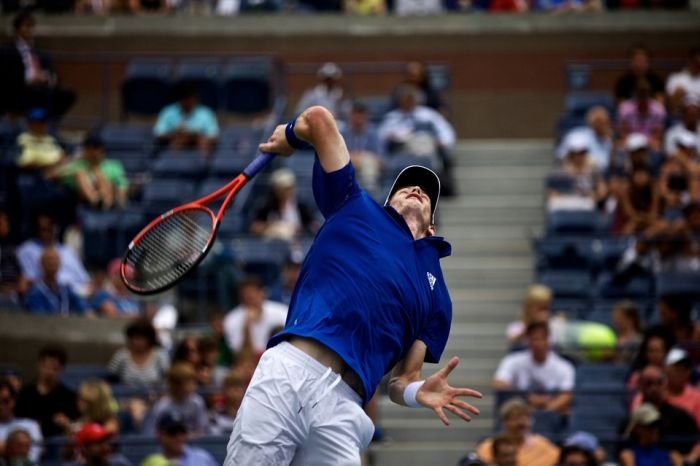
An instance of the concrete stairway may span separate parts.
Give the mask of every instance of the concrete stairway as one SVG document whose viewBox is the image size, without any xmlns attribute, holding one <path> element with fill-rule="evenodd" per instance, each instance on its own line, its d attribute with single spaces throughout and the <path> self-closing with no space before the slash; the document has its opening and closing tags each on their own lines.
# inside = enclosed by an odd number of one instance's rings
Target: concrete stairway
<svg viewBox="0 0 700 466">
<path fill-rule="evenodd" d="M 462 360 L 451 376 L 451 383 L 481 390 L 485 398 L 473 401 L 482 414 L 468 424 L 451 415 L 451 425 L 445 428 L 434 414 L 425 409 L 409 409 L 394 405 L 385 396 L 380 403 L 381 422 L 387 437 L 386 441 L 372 445 L 368 454 L 368 463 L 379 466 L 455 465 L 459 458 L 474 448 L 478 440 L 490 434 L 493 426 L 493 397 L 489 387 L 493 373 L 506 348 L 504 334 L 505 325 L 517 315 L 522 294 L 533 279 L 532 270 L 531 237 L 542 229 L 543 214 L 543 180 L 551 165 L 551 142 L 538 140 L 466 141 L 459 144 L 454 153 L 459 194 L 456 198 L 441 200 L 438 222 L 438 233 L 445 236 L 453 246 L 453 256 L 443 261 L 443 268 L 452 297 L 454 314 L 450 338 L 441 365 L 454 354 Z M 435 370 L 435 366 L 427 365 L 425 373 Z"/>
</svg>

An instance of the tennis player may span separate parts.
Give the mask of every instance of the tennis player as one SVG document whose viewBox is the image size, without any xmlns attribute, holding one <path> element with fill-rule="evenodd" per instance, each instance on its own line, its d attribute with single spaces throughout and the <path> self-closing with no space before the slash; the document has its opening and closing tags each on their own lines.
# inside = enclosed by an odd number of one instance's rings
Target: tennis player
<svg viewBox="0 0 700 466">
<path fill-rule="evenodd" d="M 478 391 L 450 386 L 447 379 L 460 360 L 454 356 L 444 368 L 421 380 L 423 361 L 438 363 L 447 342 L 453 309 L 438 260 L 451 252 L 450 244 L 435 235 L 434 216 L 440 193 L 440 183 L 436 174 L 423 166 L 408 166 L 397 176 L 383 207 L 358 186 L 346 145 L 329 110 L 311 106 L 286 125 L 279 125 L 259 150 L 289 156 L 296 150 L 313 147 L 317 155 L 313 171 L 313 193 L 325 221 L 304 261 L 290 305 L 285 329 L 271 339 L 252 379 L 236 417 L 224 466 L 283 465 L 360 465 L 361 451 L 369 445 L 375 427 L 363 410 L 384 374 L 393 369 L 388 389 L 392 400 L 401 405 L 431 409 L 448 426 L 447 410 L 467 421 L 479 411 L 461 397 L 482 397 Z"/>
</svg>

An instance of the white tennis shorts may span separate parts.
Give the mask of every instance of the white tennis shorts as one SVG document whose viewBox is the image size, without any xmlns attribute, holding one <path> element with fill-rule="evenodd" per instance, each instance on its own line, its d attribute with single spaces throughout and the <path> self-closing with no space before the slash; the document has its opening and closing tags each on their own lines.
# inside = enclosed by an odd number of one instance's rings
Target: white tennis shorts
<svg viewBox="0 0 700 466">
<path fill-rule="evenodd" d="M 374 425 L 362 408 L 361 397 L 334 372 L 288 342 L 283 342 L 265 352 L 259 362 L 236 417 L 227 450 L 227 456 L 223 466 L 289 465 L 302 466 L 359 466 L 361 462 L 361 453 L 369 444 L 374 432 Z"/>
</svg>

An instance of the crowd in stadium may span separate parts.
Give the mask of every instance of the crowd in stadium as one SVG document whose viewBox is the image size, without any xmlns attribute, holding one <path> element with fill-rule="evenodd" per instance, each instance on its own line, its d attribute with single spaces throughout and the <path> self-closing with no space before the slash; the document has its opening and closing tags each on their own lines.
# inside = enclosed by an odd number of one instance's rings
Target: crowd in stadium
<svg viewBox="0 0 700 466">
<path fill-rule="evenodd" d="M 222 225 L 221 236 L 228 240 L 253 240 L 275 258 L 237 260 L 238 250 L 221 249 L 202 265 L 203 272 L 165 300 L 140 300 L 126 290 L 119 275 L 120 253 L 145 220 L 197 194 L 210 192 L 240 166 L 220 154 L 233 148 L 249 159 L 266 128 L 222 125 L 199 87 L 185 81 L 175 84 L 173 98 L 153 116 L 152 124 L 129 142 L 119 124 L 91 128 L 77 144 L 61 138 L 61 120 L 80 95 L 62 86 L 47 56 L 33 46 L 34 15 L 23 10 L 14 18 L 14 39 L 1 50 L 0 138 L 3 169 L 0 214 L 0 306 L 6 311 L 126 320 L 124 343 L 106 366 L 73 373 L 64 348 L 47 344 L 37 356 L 37 379 L 29 380 L 7 366 L 0 382 L 0 464 L 161 465 L 217 465 L 246 386 L 269 337 L 284 325 L 287 307 L 305 248 L 321 222 L 309 189 L 311 154 L 301 154 L 278 166 L 256 189 L 270 194 L 259 203 L 251 195 L 240 208 L 240 221 Z M 662 293 L 659 279 L 664 273 L 700 274 L 700 49 L 690 50 L 686 67 L 667 76 L 655 73 L 647 50 L 639 45 L 630 52 L 630 67 L 606 95 L 575 109 L 558 135 L 546 200 L 547 232 L 536 248 L 538 280 L 526 293 L 521 316 L 505 330 L 510 350 L 493 374 L 499 415 L 493 438 L 484 439 L 460 464 L 598 466 L 607 460 L 627 466 L 696 464 L 700 459 L 700 399 L 698 365 L 700 361 L 700 326 L 697 319 L 698 282 Z M 380 200 L 397 168 L 417 160 L 440 171 L 447 197 L 458 193 L 450 172 L 456 135 L 449 120 L 449 102 L 432 83 L 425 65 L 413 61 L 379 110 L 368 102 L 346 95 L 341 66 L 329 62 L 317 69 L 318 82 L 301 96 L 297 108 L 323 104 L 343 122 L 343 133 L 363 186 Z M 180 304 L 201 297 L 202 285 L 211 310 L 178 322 Z M 148 177 L 155 172 L 174 178 L 154 192 Z M 375 400 L 366 408 L 377 424 L 376 440 L 383 438 Z M 74 8 L 99 11 L 103 2 L 84 2 Z M 120 454 L 112 448 L 116 437 L 124 439 Z M 149 2 L 148 9 L 166 8 L 158 2 Z M 179 331 L 196 323 L 194 334 Z"/>
</svg>

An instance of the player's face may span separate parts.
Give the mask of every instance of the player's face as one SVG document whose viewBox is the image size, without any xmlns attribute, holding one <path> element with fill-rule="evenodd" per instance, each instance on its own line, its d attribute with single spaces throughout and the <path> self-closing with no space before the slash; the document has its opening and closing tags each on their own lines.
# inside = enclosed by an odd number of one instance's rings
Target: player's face
<svg viewBox="0 0 700 466">
<path fill-rule="evenodd" d="M 418 186 L 407 186 L 396 191 L 390 201 L 390 205 L 399 213 L 404 217 L 413 216 L 419 219 L 422 229 L 427 229 L 431 223 L 431 201 L 428 195 Z"/>
</svg>

